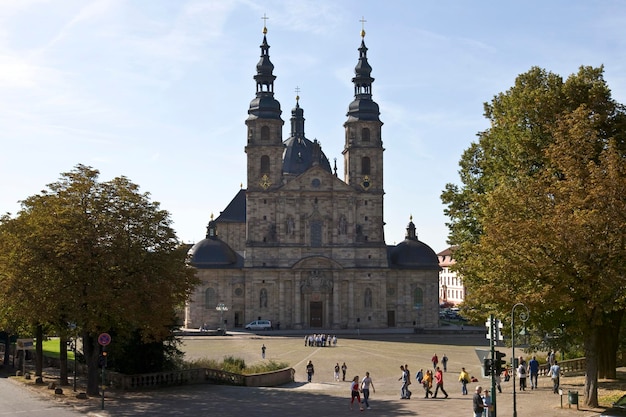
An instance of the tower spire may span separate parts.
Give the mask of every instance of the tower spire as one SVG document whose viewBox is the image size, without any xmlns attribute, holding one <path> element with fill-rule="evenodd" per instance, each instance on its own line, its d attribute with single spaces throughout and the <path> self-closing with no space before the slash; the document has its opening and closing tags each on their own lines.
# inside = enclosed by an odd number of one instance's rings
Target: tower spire
<svg viewBox="0 0 626 417">
<path fill-rule="evenodd" d="M 372 67 L 369 65 L 367 57 L 367 48 L 364 41 L 365 34 L 364 25 L 366 21 L 363 17 L 360 21 L 362 25 L 361 34 L 362 41 L 358 50 L 359 54 L 358 62 L 355 68 L 355 75 L 352 79 L 354 86 L 354 100 L 350 105 L 347 115 L 350 120 L 362 120 L 379 121 L 379 107 L 372 99 L 372 84 L 375 80 L 371 76 Z"/>
<path fill-rule="evenodd" d="M 267 28 L 266 23 L 269 18 L 265 15 L 260 19 L 264 19 L 263 36 L 263 40 L 260 46 L 261 52 L 260 59 L 256 66 L 256 74 L 254 78 L 256 82 L 256 98 L 252 100 L 248 113 L 253 118 L 258 117 L 270 119 L 280 119 L 281 112 L 279 103 L 274 97 L 274 82 L 276 78 L 273 74 L 274 66 L 270 60 L 269 51 L 270 46 L 267 41 Z"/>
</svg>

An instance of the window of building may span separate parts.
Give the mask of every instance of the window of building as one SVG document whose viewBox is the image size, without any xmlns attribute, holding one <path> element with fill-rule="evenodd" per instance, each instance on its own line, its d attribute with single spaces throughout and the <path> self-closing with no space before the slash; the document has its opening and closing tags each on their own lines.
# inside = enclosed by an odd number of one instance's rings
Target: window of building
<svg viewBox="0 0 626 417">
<path fill-rule="evenodd" d="M 363 157 L 361 161 L 361 174 L 365 175 L 369 175 L 370 173 L 370 158 L 368 157 Z"/>
<path fill-rule="evenodd" d="M 269 156 L 265 155 L 261 156 L 260 167 L 261 174 L 269 174 L 270 172 L 270 160 Z"/>
<path fill-rule="evenodd" d="M 361 132 L 362 136 L 362 141 L 367 142 L 371 141 L 370 140 L 370 132 L 369 128 L 363 128 Z"/>
<path fill-rule="evenodd" d="M 414 308 L 418 309 L 422 307 L 423 305 L 423 292 L 422 288 L 418 287 L 414 289 L 413 296 L 413 302 Z"/>
<path fill-rule="evenodd" d="M 209 288 L 205 290 L 205 309 L 214 309 L 217 305 L 217 298 L 215 290 L 213 288 Z"/>
<path fill-rule="evenodd" d="M 364 307 L 367 308 L 371 308 L 372 306 L 372 292 L 370 288 L 366 288 L 365 290 L 364 299 Z"/>
<path fill-rule="evenodd" d="M 267 126 L 262 126 L 261 131 L 261 140 L 264 141 L 269 141 L 270 137 L 270 128 Z"/>
<path fill-rule="evenodd" d="M 312 221 L 310 226 L 311 236 L 311 247 L 321 247 L 322 245 L 322 222 L 320 221 Z"/>
</svg>

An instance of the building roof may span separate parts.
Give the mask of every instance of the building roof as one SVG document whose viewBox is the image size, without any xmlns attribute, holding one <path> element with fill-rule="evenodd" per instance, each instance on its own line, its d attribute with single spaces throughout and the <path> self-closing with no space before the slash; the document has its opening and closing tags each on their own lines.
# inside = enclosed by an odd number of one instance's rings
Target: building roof
<svg viewBox="0 0 626 417">
<path fill-rule="evenodd" d="M 407 227 L 407 233 L 404 241 L 397 245 L 388 247 L 388 258 L 390 268 L 407 269 L 432 270 L 440 270 L 439 259 L 433 250 L 426 244 L 418 240 L 414 224 L 411 220 Z"/>
<path fill-rule="evenodd" d="M 246 219 L 246 189 L 240 189 L 239 191 L 224 210 L 220 214 L 216 219 L 216 223 L 217 222 L 245 223 Z"/>
<path fill-rule="evenodd" d="M 243 258 L 233 250 L 224 242 L 217 237 L 216 222 L 212 218 L 208 225 L 206 238 L 192 246 L 188 253 L 187 261 L 188 265 L 192 266 L 199 269 L 220 268 L 238 268 L 243 266 Z"/>
</svg>

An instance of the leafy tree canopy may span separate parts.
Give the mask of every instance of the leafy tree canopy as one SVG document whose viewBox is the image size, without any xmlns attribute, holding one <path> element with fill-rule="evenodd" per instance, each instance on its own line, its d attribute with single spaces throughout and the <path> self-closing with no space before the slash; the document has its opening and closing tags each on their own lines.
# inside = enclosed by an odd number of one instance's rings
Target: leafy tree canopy
<svg viewBox="0 0 626 417">
<path fill-rule="evenodd" d="M 565 81 L 556 75 L 535 67 L 517 78 L 514 86 L 485 105 L 485 115 L 490 121 L 490 128 L 479 134 L 479 140 L 468 148 L 460 161 L 462 186 L 448 184 L 442 196 L 450 222 L 450 243 L 460 246 L 455 254 L 459 271 L 468 289 L 466 305 L 482 315 L 492 313 L 508 317 L 514 303 L 522 302 L 530 309 L 532 326 L 543 334 L 565 328 L 569 339 L 583 342 L 588 362 L 586 398 L 589 405 L 597 404 L 597 379 L 598 353 L 613 345 L 623 312 L 626 308 L 626 163 L 626 114 L 623 106 L 614 101 L 604 80 L 602 68 L 582 67 Z M 600 365 L 610 369 L 611 361 Z"/>
<path fill-rule="evenodd" d="M 186 247 L 180 244 L 171 225 L 169 213 L 161 209 L 159 203 L 151 201 L 149 193 L 139 193 L 139 186 L 122 176 L 107 182 L 99 182 L 97 170 L 79 164 L 73 171 L 62 174 L 59 181 L 48 185 L 47 189 L 24 200 L 20 211 L 15 218 L 4 216 L 0 224 L 0 248 L 10 248 L 0 259 L 3 299 L 13 300 L 3 309 L 26 315 L 31 324 L 49 324 L 61 327 L 72 321 L 83 334 L 86 357 L 90 366 L 88 391 L 97 392 L 97 360 L 99 348 L 96 342 L 97 334 L 114 329 L 120 337 L 139 334 L 145 342 L 162 341 L 170 334 L 173 310 L 185 302 L 195 282 L 194 274 L 185 264 Z"/>
</svg>

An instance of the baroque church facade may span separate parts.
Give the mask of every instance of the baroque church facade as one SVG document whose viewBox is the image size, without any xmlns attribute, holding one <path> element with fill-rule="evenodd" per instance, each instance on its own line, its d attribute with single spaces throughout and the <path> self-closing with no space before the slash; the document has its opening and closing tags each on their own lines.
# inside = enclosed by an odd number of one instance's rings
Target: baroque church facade
<svg viewBox="0 0 626 417">
<path fill-rule="evenodd" d="M 295 107 L 291 112 L 289 137 L 284 139 L 280 104 L 274 96 L 274 67 L 270 60 L 266 28 L 264 28 L 260 59 L 256 67 L 256 93 L 249 106 L 245 144 L 247 160 L 247 188 L 239 190 L 225 209 L 208 224 L 207 237 L 190 248 L 187 263 L 195 269 L 201 282 L 193 293 L 185 310 L 185 327 L 192 328 L 242 327 L 253 320 L 266 319 L 282 329 L 354 329 L 401 327 L 429 328 L 438 326 L 438 257 L 429 246 L 418 240 L 414 224 L 409 220 L 405 240 L 397 245 L 386 245 L 384 237 L 383 199 L 383 141 L 379 107 L 372 97 L 372 69 L 368 62 L 363 30 L 353 84 L 354 96 L 348 107 L 343 151 L 344 179 L 339 178 L 336 165 L 332 168 L 319 143 L 305 138 L 304 115 L 297 96 Z"/>
</svg>

